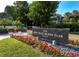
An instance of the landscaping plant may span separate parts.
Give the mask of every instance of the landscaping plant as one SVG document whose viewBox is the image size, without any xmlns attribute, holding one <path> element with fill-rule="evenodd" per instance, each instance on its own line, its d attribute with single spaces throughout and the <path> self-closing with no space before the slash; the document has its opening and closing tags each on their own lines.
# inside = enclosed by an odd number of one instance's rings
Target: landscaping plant
<svg viewBox="0 0 79 59">
<path fill-rule="evenodd" d="M 50 45 L 46 42 L 40 42 L 40 41 L 35 39 L 34 37 L 29 37 L 25 38 L 22 36 L 16 35 L 12 36 L 14 35 L 11 36 L 26 43 L 30 45 L 34 48 L 38 48 L 41 52 L 47 53 L 46 54 L 51 56 L 54 57 L 79 57 L 79 53 L 70 52 L 66 51 L 64 51 L 66 52 L 62 51 L 62 49 L 58 49 L 55 47 L 51 45 Z M 72 42 L 73 45 L 73 41 L 69 41 Z"/>
</svg>

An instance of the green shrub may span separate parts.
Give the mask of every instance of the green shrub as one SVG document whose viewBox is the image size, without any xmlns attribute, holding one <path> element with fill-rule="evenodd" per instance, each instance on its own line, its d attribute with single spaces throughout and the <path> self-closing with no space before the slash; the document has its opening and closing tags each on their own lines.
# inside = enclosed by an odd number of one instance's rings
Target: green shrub
<svg viewBox="0 0 79 59">
<path fill-rule="evenodd" d="M 5 29 L 0 28 L 0 34 L 7 33 L 8 33 L 7 29 L 3 28 Z"/>
</svg>

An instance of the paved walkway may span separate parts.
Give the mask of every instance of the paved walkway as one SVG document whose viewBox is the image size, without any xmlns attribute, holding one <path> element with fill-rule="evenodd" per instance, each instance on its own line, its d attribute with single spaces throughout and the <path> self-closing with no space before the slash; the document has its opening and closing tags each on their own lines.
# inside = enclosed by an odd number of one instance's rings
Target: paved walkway
<svg viewBox="0 0 79 59">
<path fill-rule="evenodd" d="M 5 34 L 7 35 L 0 35 L 0 40 L 10 37 L 9 34 Z"/>
</svg>

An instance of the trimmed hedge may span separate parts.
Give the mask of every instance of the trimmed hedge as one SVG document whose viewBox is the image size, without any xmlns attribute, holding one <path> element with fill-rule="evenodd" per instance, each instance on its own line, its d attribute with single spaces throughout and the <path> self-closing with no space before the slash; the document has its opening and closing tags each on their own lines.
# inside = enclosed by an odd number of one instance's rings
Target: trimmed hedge
<svg viewBox="0 0 79 59">
<path fill-rule="evenodd" d="M 70 32 L 76 32 L 77 31 L 78 33 L 79 29 L 79 24 L 77 23 L 73 23 L 69 24 L 60 24 L 55 27 L 60 28 L 70 28 Z"/>
</svg>

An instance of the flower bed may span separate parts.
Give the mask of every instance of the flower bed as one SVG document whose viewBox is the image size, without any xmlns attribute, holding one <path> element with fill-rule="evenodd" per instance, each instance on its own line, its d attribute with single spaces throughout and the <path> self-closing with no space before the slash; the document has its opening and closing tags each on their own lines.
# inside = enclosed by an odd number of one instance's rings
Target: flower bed
<svg viewBox="0 0 79 59">
<path fill-rule="evenodd" d="M 61 49 L 57 49 L 57 48 L 53 46 L 48 44 L 49 43 L 43 42 L 39 42 L 41 41 L 37 40 L 33 37 L 25 37 L 17 35 L 13 35 L 10 37 L 17 38 L 15 39 L 20 40 L 30 45 L 34 48 L 36 48 L 41 49 L 39 50 L 53 57 L 79 57 L 79 53 L 69 52 L 65 51 L 67 52 L 63 52 Z"/>
</svg>

